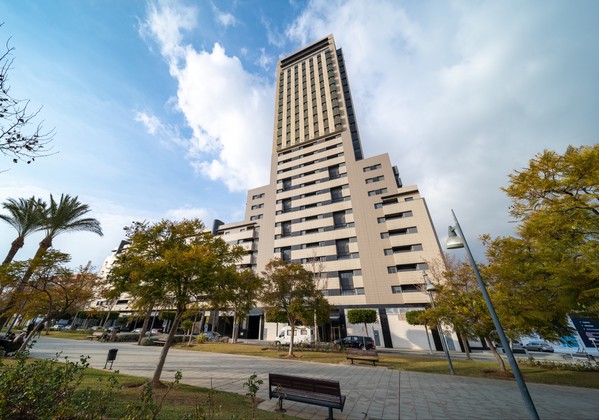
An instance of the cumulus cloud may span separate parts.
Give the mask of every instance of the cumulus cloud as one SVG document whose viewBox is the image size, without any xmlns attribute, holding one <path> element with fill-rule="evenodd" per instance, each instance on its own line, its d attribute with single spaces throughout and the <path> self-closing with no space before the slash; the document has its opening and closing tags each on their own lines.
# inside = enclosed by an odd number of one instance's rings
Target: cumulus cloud
<svg viewBox="0 0 599 420">
<path fill-rule="evenodd" d="M 216 42 L 211 51 L 197 50 L 192 46 L 184 43 L 180 36 L 183 29 L 189 29 L 187 20 L 180 28 L 171 17 L 184 15 L 186 10 L 179 10 L 174 3 L 161 3 L 156 7 L 150 8 L 148 19 L 144 23 L 145 30 L 154 35 L 154 40 L 160 44 L 162 53 L 168 62 L 171 75 L 177 80 L 178 86 L 176 102 L 192 132 L 192 137 L 187 142 L 186 146 L 193 165 L 199 172 L 213 180 L 223 182 L 230 191 L 243 191 L 267 182 L 272 128 L 270 119 L 274 86 L 246 71 L 237 57 L 227 55 L 225 49 Z"/>
<path fill-rule="evenodd" d="M 427 199 L 437 226 L 450 224 L 450 208 L 454 207 L 473 233 L 511 234 L 507 211 L 508 201 L 499 188 L 507 184 L 507 174 L 526 165 L 529 159 L 546 147 L 563 152 L 568 144 L 586 144 L 595 142 L 589 135 L 598 125 L 587 110 L 598 109 L 598 97 L 588 93 L 597 88 L 597 82 L 588 69 L 598 69 L 598 57 L 591 32 L 598 33 L 584 8 L 592 3 L 583 3 L 577 8 L 566 8 L 567 20 L 558 2 L 541 9 L 510 2 L 418 3 L 418 6 L 382 0 L 378 2 L 317 0 L 311 2 L 287 30 L 287 35 L 301 46 L 333 33 L 338 47 L 343 47 L 363 144 L 367 156 L 389 152 L 407 184 L 418 183 Z"/>
</svg>

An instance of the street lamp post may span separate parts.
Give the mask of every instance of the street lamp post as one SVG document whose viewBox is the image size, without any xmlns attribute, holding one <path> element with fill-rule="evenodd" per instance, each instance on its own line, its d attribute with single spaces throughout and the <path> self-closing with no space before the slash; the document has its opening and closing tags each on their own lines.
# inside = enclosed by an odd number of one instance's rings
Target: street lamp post
<svg viewBox="0 0 599 420">
<path fill-rule="evenodd" d="M 455 214 L 452 209 L 452 214 L 456 223 L 455 227 L 449 227 L 449 235 L 446 248 L 450 249 L 465 248 L 467 254 L 486 304 L 498 335 L 507 357 L 521 394 L 531 419 L 538 420 L 539 417 L 518 365 L 503 329 L 490 298 L 487 290 L 478 270 L 477 266 Z"/>
<path fill-rule="evenodd" d="M 440 336 L 441 342 L 445 355 L 447 359 L 450 371 L 453 376 L 455 373 L 451 358 L 448 350 L 448 346 L 445 335 L 444 335 L 441 327 L 437 322 L 437 330 Z M 425 282 L 426 291 L 428 292 L 432 307 L 435 308 L 434 298 L 433 297 L 433 293 L 436 289 L 433 283 L 428 279 L 428 275 L 423 270 L 423 275 Z"/>
</svg>

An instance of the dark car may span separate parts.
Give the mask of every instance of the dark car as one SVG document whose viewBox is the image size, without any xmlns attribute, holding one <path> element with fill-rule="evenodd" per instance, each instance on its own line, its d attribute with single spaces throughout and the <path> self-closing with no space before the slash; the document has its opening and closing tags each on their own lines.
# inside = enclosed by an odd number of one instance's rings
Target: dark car
<svg viewBox="0 0 599 420">
<path fill-rule="evenodd" d="M 348 348 L 371 349 L 375 349 L 375 345 L 374 341 L 371 337 L 363 336 L 358 336 L 350 335 L 342 339 L 338 339 L 333 342 L 341 347 Z"/>
</svg>

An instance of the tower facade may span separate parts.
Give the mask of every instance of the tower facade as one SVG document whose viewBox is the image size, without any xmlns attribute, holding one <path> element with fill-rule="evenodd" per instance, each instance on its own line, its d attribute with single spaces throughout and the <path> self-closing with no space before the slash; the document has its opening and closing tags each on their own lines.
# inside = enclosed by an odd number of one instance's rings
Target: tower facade
<svg viewBox="0 0 599 420">
<path fill-rule="evenodd" d="M 342 52 L 336 48 L 333 37 L 329 36 L 279 61 L 277 71 L 270 184 L 248 191 L 245 221 L 227 224 L 216 223 L 213 231 L 230 243 L 243 246 L 248 251 L 241 264 L 260 273 L 271 259 L 276 258 L 300 263 L 317 274 L 318 287 L 336 308 L 327 327 L 321 333 L 329 340 L 350 334 L 374 336 L 377 346 L 413 348 L 428 348 L 424 328 L 409 326 L 405 320 L 405 312 L 426 306 L 430 300 L 422 287 L 424 282 L 422 273 L 432 261 L 441 260 L 441 251 L 426 204 L 415 185 L 403 187 L 397 168 L 392 166 L 388 154 L 364 158 Z M 264 321 L 258 308 L 250 314 L 246 325 L 247 337 L 274 340 L 277 328 Z M 347 309 L 370 308 L 378 310 L 378 322 L 366 333 L 361 325 L 351 325 L 346 320 Z"/>
</svg>

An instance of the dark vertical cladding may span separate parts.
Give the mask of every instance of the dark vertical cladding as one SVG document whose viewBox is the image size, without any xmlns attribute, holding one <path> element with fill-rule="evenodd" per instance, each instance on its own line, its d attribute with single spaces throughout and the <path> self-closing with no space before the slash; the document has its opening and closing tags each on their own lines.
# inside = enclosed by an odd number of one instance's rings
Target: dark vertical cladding
<svg viewBox="0 0 599 420">
<path fill-rule="evenodd" d="M 337 51 L 337 57 L 343 92 L 349 128 L 350 130 L 355 159 L 358 161 L 363 159 L 363 156 L 360 138 L 353 106 L 350 89 L 344 62 L 343 54 L 340 47 Z"/>
</svg>

